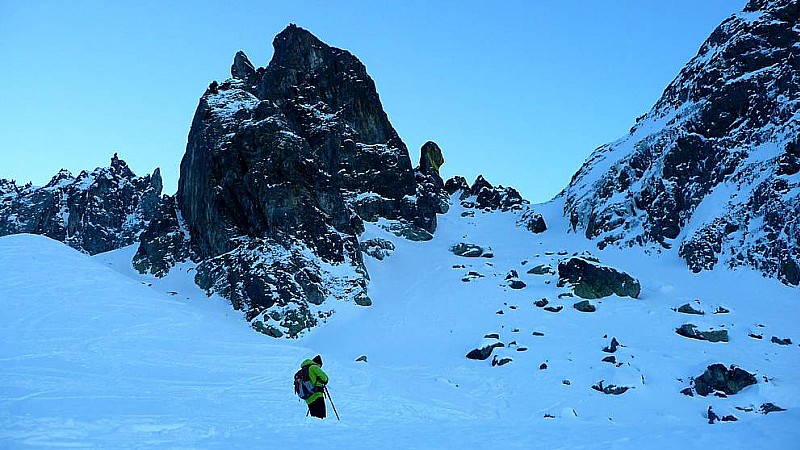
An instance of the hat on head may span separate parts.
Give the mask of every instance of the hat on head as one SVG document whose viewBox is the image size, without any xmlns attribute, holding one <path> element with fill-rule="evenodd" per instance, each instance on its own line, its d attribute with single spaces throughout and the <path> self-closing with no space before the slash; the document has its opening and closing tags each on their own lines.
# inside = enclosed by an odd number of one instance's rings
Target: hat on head
<svg viewBox="0 0 800 450">
<path fill-rule="evenodd" d="M 320 355 L 317 355 L 311 360 L 315 363 L 320 366 L 321 366 L 324 364 Z"/>
</svg>

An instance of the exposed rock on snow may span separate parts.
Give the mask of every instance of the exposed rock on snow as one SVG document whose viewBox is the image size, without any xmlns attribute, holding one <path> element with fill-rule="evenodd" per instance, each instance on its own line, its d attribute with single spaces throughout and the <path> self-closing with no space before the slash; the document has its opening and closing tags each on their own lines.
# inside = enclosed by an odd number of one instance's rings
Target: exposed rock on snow
<svg viewBox="0 0 800 450">
<path fill-rule="evenodd" d="M 485 249 L 479 245 L 468 243 L 460 243 L 451 247 L 450 251 L 458 256 L 467 257 L 479 257 L 484 256 L 487 254 Z"/>
<path fill-rule="evenodd" d="M 597 308 L 593 305 L 587 300 L 584 300 L 573 304 L 573 307 L 577 310 L 581 312 L 588 312 L 586 313 L 595 312 Z"/>
<path fill-rule="evenodd" d="M 603 266 L 583 258 L 573 257 L 568 260 L 559 263 L 558 268 L 559 277 L 558 286 L 571 285 L 576 296 L 587 299 L 596 299 L 614 295 L 637 298 L 640 292 L 640 283 L 629 275 L 612 268 Z"/>
<path fill-rule="evenodd" d="M 689 303 L 686 303 L 677 308 L 676 311 L 682 313 L 687 314 L 702 315 L 706 314 L 703 311 L 694 309 Z"/>
<path fill-rule="evenodd" d="M 733 366 L 729 369 L 722 364 L 714 364 L 707 367 L 703 374 L 693 380 L 695 390 L 698 395 L 705 396 L 716 391 L 720 391 L 728 395 L 732 395 L 736 394 L 746 387 L 757 383 L 755 376 L 740 368 Z"/>
<path fill-rule="evenodd" d="M 480 348 L 474 349 L 467 353 L 466 358 L 470 359 L 481 360 L 486 360 L 491 356 L 494 349 L 504 347 L 506 346 L 500 341 L 494 342 L 488 343 Z"/>
<path fill-rule="evenodd" d="M 720 330 L 698 331 L 696 330 L 696 326 L 692 324 L 684 324 L 676 329 L 676 333 L 682 336 L 694 339 L 712 342 L 728 342 L 728 334 L 727 330 Z"/>
<path fill-rule="evenodd" d="M 791 339 L 787 338 L 782 338 L 784 339 L 779 338 L 776 336 L 772 336 L 771 341 L 773 343 L 780 345 L 791 345 L 792 343 Z"/>
</svg>

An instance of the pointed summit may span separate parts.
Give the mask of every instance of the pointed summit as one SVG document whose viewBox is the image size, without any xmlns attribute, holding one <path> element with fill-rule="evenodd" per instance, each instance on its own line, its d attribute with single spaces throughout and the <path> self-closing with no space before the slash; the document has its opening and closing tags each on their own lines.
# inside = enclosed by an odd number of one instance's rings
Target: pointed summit
<svg viewBox="0 0 800 450">
<path fill-rule="evenodd" d="M 246 81 L 256 73 L 255 68 L 244 52 L 240 50 L 236 53 L 231 69 L 231 73 L 232 77 Z"/>
<path fill-rule="evenodd" d="M 316 69 L 328 55 L 332 52 L 333 48 L 324 43 L 310 32 L 294 24 L 290 24 L 273 39 L 274 55 L 270 65 L 275 65 L 279 67 L 287 67 L 305 71 Z"/>
</svg>

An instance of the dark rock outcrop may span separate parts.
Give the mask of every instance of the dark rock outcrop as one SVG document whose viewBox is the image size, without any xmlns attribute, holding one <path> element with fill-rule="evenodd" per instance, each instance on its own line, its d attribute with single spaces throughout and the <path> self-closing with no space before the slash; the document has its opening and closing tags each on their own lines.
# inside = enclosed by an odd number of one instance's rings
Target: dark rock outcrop
<svg viewBox="0 0 800 450">
<path fill-rule="evenodd" d="M 578 257 L 573 257 L 568 260 L 560 262 L 558 266 L 559 279 L 558 286 L 562 287 L 568 284 L 572 285 L 575 295 L 585 299 L 595 299 L 614 295 L 638 298 L 640 291 L 640 283 L 629 275 L 612 268 L 603 266 L 587 259 Z"/>
<path fill-rule="evenodd" d="M 29 184 L 18 187 L 14 181 L 0 180 L 0 236 L 21 233 L 41 234 L 64 243 L 76 249 L 92 255 L 120 248 L 137 242 L 139 236 L 158 211 L 163 183 L 158 168 L 150 175 L 138 178 L 123 160 L 114 154 L 109 167 L 98 168 L 91 172 L 82 171 L 77 177 L 63 169 L 43 187 L 35 187 Z"/>
<path fill-rule="evenodd" d="M 728 342 L 728 334 L 727 330 L 720 330 L 698 331 L 696 330 L 696 326 L 692 324 L 684 324 L 676 329 L 676 333 L 682 336 L 693 339 L 709 341 L 710 342 Z"/>
<path fill-rule="evenodd" d="M 694 387 L 698 395 L 705 396 L 716 391 L 720 391 L 728 395 L 732 395 L 736 394 L 746 387 L 757 383 L 755 376 L 740 368 L 733 366 L 729 369 L 722 364 L 714 364 L 707 367 L 702 375 L 694 379 Z"/>
<path fill-rule="evenodd" d="M 720 264 L 729 267 L 749 265 L 792 286 L 800 283 L 800 180 L 794 175 L 798 170 L 798 141 L 800 134 L 800 90 L 800 29 L 800 11 L 795 0 L 751 0 L 743 12 L 726 19 L 701 46 L 697 55 L 684 67 L 651 110 L 637 122 L 628 136 L 596 149 L 563 192 L 565 214 L 570 218 L 573 229 L 596 241 L 600 248 L 608 245 L 652 247 L 657 250 L 676 249 L 692 271 L 708 270 Z"/>
<path fill-rule="evenodd" d="M 485 360 L 489 358 L 495 348 L 501 348 L 506 346 L 501 342 L 497 342 L 485 345 L 480 348 L 474 349 L 467 353 L 466 358 L 470 359 L 479 360 Z"/>
<path fill-rule="evenodd" d="M 573 304 L 573 307 L 577 310 L 581 312 L 585 312 L 589 313 L 594 312 L 596 311 L 596 307 L 593 305 L 587 300 L 582 300 L 584 301 L 577 302 Z"/>
<path fill-rule="evenodd" d="M 347 51 L 328 46 L 303 29 L 291 24 L 274 39 L 274 56 L 267 67 L 255 69 L 243 52 L 237 52 L 231 70 L 232 79 L 213 84 L 200 99 L 189 135 L 176 197 L 179 210 L 190 236 L 192 255 L 198 262 L 196 282 L 210 293 L 219 293 L 268 334 L 294 336 L 316 324 L 321 303 L 329 297 L 365 305 L 371 304 L 366 292 L 367 275 L 363 264 L 358 236 L 364 231 L 364 223 L 382 220 L 388 231 L 411 240 L 429 240 L 436 227 L 436 214 L 446 211 L 447 199 L 438 169 L 444 161 L 439 148 L 432 142 L 423 146 L 421 166 L 413 170 L 407 149 L 384 112 L 374 84 L 362 63 Z M 154 260 L 148 269 L 159 271 L 168 265 Z M 142 246 L 142 254 L 170 254 Z"/>
</svg>

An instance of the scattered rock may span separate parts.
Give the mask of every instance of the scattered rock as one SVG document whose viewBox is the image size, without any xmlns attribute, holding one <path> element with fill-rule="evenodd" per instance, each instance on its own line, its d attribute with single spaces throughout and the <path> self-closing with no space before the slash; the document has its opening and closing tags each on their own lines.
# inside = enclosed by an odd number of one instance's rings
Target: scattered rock
<svg viewBox="0 0 800 450">
<path fill-rule="evenodd" d="M 502 358 L 498 360 L 496 355 L 495 355 L 493 360 L 492 361 L 492 366 L 502 366 L 511 362 L 512 362 L 512 358 L 506 357 Z"/>
<path fill-rule="evenodd" d="M 612 268 L 604 266 L 581 257 L 571 257 L 568 261 L 558 263 L 558 271 L 559 277 L 558 286 L 572 285 L 574 293 L 581 298 L 590 299 L 602 298 L 615 294 L 622 297 L 638 298 L 641 288 L 639 282 L 629 275 Z"/>
<path fill-rule="evenodd" d="M 596 384 L 592 386 L 592 390 L 593 389 L 608 395 L 621 395 L 631 388 L 624 386 L 617 386 L 612 384 L 607 386 L 603 386 L 603 379 Z"/>
<path fill-rule="evenodd" d="M 685 324 L 676 329 L 676 333 L 682 336 L 694 339 L 712 342 L 728 342 L 728 334 L 727 330 L 714 330 L 698 332 L 695 325 L 691 324 Z"/>
<path fill-rule="evenodd" d="M 367 362 L 367 356 L 365 355 L 361 355 L 354 361 L 359 362 Z"/>
<path fill-rule="evenodd" d="M 484 336 L 484 338 L 493 339 L 499 339 L 499 337 L 500 337 L 498 333 L 489 333 Z"/>
<path fill-rule="evenodd" d="M 548 367 L 546 363 L 542 363 L 541 365 L 540 363 L 539 369 L 542 370 L 546 370 Z"/>
<path fill-rule="evenodd" d="M 379 238 L 373 238 L 360 243 L 360 247 L 361 251 L 378 260 L 382 260 L 391 254 L 395 249 L 395 245 L 390 241 Z"/>
<path fill-rule="evenodd" d="M 460 243 L 451 247 L 450 250 L 453 253 L 458 256 L 467 257 L 479 257 L 484 254 L 484 248 L 475 244 L 467 243 Z"/>
<path fill-rule="evenodd" d="M 736 406 L 735 409 L 746 412 L 752 412 L 755 410 L 751 407 L 742 407 Z"/>
<path fill-rule="evenodd" d="M 714 314 L 724 314 L 731 313 L 729 312 L 731 311 L 726 308 L 719 306 L 714 312 Z"/>
<path fill-rule="evenodd" d="M 771 412 L 775 412 L 786 411 L 786 409 L 780 407 L 770 402 L 766 403 L 765 403 L 760 406 L 759 411 L 763 414 L 767 414 Z"/>
<path fill-rule="evenodd" d="M 562 384 L 567 385 L 571 385 L 571 384 L 570 380 L 566 379 L 564 379 L 563 381 L 562 379 Z"/>
<path fill-rule="evenodd" d="M 735 416 L 731 415 L 726 415 L 720 419 L 720 421 L 725 422 L 731 422 L 738 421 L 738 420 Z"/>
<path fill-rule="evenodd" d="M 594 305 L 590 304 L 588 300 L 584 300 L 573 304 L 573 307 L 577 310 L 581 312 L 588 312 L 586 313 L 594 312 L 596 311 L 596 307 Z"/>
<path fill-rule="evenodd" d="M 746 387 L 757 383 L 755 376 L 740 368 L 733 366 L 729 369 L 722 364 L 719 363 L 708 366 L 702 375 L 694 379 L 694 388 L 698 395 L 705 396 L 716 391 L 722 392 L 728 395 L 733 395 L 739 392 Z"/>
<path fill-rule="evenodd" d="M 505 278 L 505 280 L 509 280 L 518 278 L 518 272 L 515 270 L 513 269 L 509 271 Z"/>
<path fill-rule="evenodd" d="M 548 305 L 549 301 L 545 298 L 541 298 L 543 299 L 534 302 L 534 305 L 538 307 L 542 308 Z"/>
<path fill-rule="evenodd" d="M 611 355 L 613 356 L 608 356 L 602 359 L 602 362 L 606 362 L 617 365 L 617 362 L 615 356 Z"/>
<path fill-rule="evenodd" d="M 545 413 L 543 417 L 546 418 L 555 418 L 555 416 L 551 414 L 547 413 Z"/>
<path fill-rule="evenodd" d="M 498 342 L 485 346 L 479 349 L 473 349 L 465 356 L 469 359 L 478 360 L 485 360 L 489 358 L 495 348 L 500 348 L 506 346 L 501 342 Z"/>
<path fill-rule="evenodd" d="M 526 283 L 520 280 L 509 280 L 508 286 L 512 289 L 518 290 L 526 287 Z"/>
<path fill-rule="evenodd" d="M 556 307 L 550 306 L 544 307 L 544 310 L 550 312 L 556 313 L 560 312 L 563 308 L 563 305 L 560 305 Z"/>
<path fill-rule="evenodd" d="M 496 314 L 501 315 L 505 314 L 503 313 L 505 312 L 501 309 L 502 310 L 498 310 L 496 313 Z"/>
<path fill-rule="evenodd" d="M 688 314 L 704 315 L 704 311 L 694 309 L 689 303 L 687 303 L 677 308 L 676 312 Z"/>
<path fill-rule="evenodd" d="M 787 338 L 783 339 L 781 339 L 776 336 L 772 336 L 771 341 L 773 343 L 780 345 L 791 345 L 792 343 L 791 339 Z"/>
<path fill-rule="evenodd" d="M 569 298 L 574 297 L 573 293 L 565 292 L 566 293 L 561 293 L 556 296 L 560 299 L 565 298 Z"/>
<path fill-rule="evenodd" d="M 707 412 L 708 423 L 713 425 L 715 421 L 720 419 L 719 418 L 715 412 L 713 411 L 711 406 L 709 406 Z"/>
<path fill-rule="evenodd" d="M 755 339 L 763 339 L 763 334 L 759 334 L 749 333 L 748 336 Z"/>
<path fill-rule="evenodd" d="M 534 331 L 533 333 L 532 331 L 532 336 L 540 336 L 538 337 L 544 336 L 544 333 L 538 332 L 539 331 Z"/>
<path fill-rule="evenodd" d="M 694 396 L 693 392 L 691 388 L 688 387 L 680 391 L 681 394 L 692 397 Z"/>
<path fill-rule="evenodd" d="M 539 275 L 546 275 L 555 274 L 555 270 L 551 266 L 547 265 L 538 265 L 526 271 L 528 274 Z"/>
<path fill-rule="evenodd" d="M 617 341 L 615 337 L 612 337 L 612 339 L 609 346 L 604 347 L 601 351 L 608 353 L 615 353 L 617 349 L 617 348 L 622 345 Z"/>
<path fill-rule="evenodd" d="M 527 351 L 529 349 L 526 347 L 518 347 L 516 350 L 516 351 L 521 352 Z"/>
</svg>

